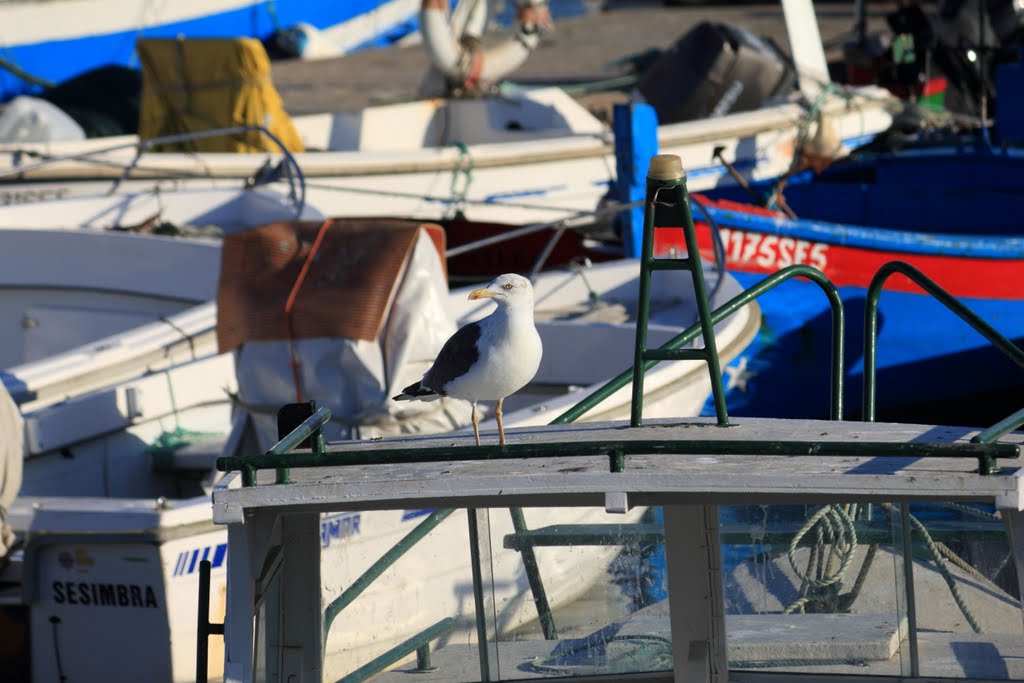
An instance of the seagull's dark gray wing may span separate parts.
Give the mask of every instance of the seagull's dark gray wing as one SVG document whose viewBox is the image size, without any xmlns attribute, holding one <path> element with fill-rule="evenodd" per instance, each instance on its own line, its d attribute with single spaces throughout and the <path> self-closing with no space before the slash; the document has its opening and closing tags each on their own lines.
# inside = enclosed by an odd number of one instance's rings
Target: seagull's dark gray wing
<svg viewBox="0 0 1024 683">
<path fill-rule="evenodd" d="M 445 387 L 449 382 L 466 373 L 469 369 L 479 358 L 477 343 L 481 335 L 481 329 L 479 324 L 474 322 L 464 326 L 448 339 L 439 353 L 433 365 L 424 377 L 421 383 L 440 395 L 446 395 Z"/>
</svg>

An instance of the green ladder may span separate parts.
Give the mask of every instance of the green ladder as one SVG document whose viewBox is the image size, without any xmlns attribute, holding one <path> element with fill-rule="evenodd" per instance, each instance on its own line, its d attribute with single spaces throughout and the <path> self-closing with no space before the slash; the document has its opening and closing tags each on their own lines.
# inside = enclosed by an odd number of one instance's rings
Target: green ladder
<svg viewBox="0 0 1024 683">
<path fill-rule="evenodd" d="M 708 364 L 718 425 L 725 426 L 729 425 L 721 373 L 709 303 L 686 186 L 686 179 L 680 157 L 662 153 L 651 158 L 647 177 L 644 222 L 641 250 L 641 261 L 631 411 L 631 427 L 640 427 L 642 422 L 644 376 L 646 371 L 659 361 L 680 360 L 701 360 Z M 650 310 L 651 274 L 659 270 L 689 270 L 692 278 L 704 347 L 668 350 L 647 348 L 647 338 Z M 658 227 L 682 227 L 687 251 L 686 257 L 681 259 L 654 258 L 653 253 L 654 231 Z"/>
</svg>

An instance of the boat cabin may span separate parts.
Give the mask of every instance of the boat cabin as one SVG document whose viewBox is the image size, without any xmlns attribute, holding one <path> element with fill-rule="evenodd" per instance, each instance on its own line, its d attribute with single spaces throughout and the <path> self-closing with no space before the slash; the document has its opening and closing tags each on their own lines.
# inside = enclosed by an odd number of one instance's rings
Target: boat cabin
<svg viewBox="0 0 1024 683">
<path fill-rule="evenodd" d="M 764 680 L 799 674 L 808 680 L 939 677 L 963 680 L 1024 678 L 1020 586 L 1001 585 L 989 568 L 971 569 L 957 543 L 981 547 L 999 537 L 1012 548 L 993 559 L 1021 570 L 1022 486 L 1016 459 L 1020 435 L 981 444 L 977 429 L 854 422 L 735 418 L 726 426 L 696 418 L 651 421 L 639 428 L 608 422 L 509 430 L 507 446 L 473 446 L 468 434 L 343 443 L 220 463 L 235 472 L 214 494 L 214 520 L 228 527 L 229 568 L 225 636 L 225 680 L 404 681 L 413 670 L 426 681 L 558 679 L 699 681 Z M 342 556 L 330 550 L 359 536 L 359 510 L 450 512 L 378 556 L 343 559 L 365 571 L 340 583 Z M 466 579 L 433 593 L 437 574 L 455 554 Z M 577 574 L 578 582 L 564 582 L 565 567 L 592 567 L 589 553 L 603 570 Z M 592 511 L 587 524 L 561 523 L 580 510 Z M 457 608 L 446 615 L 433 614 L 432 605 L 451 600 Z M 292 443 L 314 434 L 310 420 Z M 352 652 L 368 636 L 373 646 Z M 444 527 L 456 525 L 460 544 Z M 608 464 L 624 457 L 622 472 Z M 516 581 L 525 598 L 508 590 Z"/>
</svg>

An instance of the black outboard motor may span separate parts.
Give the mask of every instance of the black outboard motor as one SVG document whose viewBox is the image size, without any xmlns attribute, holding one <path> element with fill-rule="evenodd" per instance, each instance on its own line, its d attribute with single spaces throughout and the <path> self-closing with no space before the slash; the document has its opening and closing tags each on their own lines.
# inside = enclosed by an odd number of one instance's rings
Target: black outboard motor
<svg viewBox="0 0 1024 683">
<path fill-rule="evenodd" d="M 742 28 L 722 23 L 702 22 L 686 33 L 648 68 L 637 84 L 637 90 L 644 100 L 654 108 L 660 124 L 692 120 L 757 109 L 768 99 L 791 92 L 796 87 L 796 74 L 786 57 L 770 39 L 759 37 Z"/>
</svg>

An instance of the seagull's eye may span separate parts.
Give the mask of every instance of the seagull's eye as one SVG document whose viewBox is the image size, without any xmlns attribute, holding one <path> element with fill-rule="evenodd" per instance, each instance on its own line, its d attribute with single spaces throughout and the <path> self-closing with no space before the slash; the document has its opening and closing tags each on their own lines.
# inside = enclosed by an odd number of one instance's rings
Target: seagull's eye
<svg viewBox="0 0 1024 683">
<path fill-rule="evenodd" d="M 503 286 L 505 290 L 510 290 L 513 288 L 513 284 L 509 283 L 508 283 L 504 285 Z"/>
</svg>

